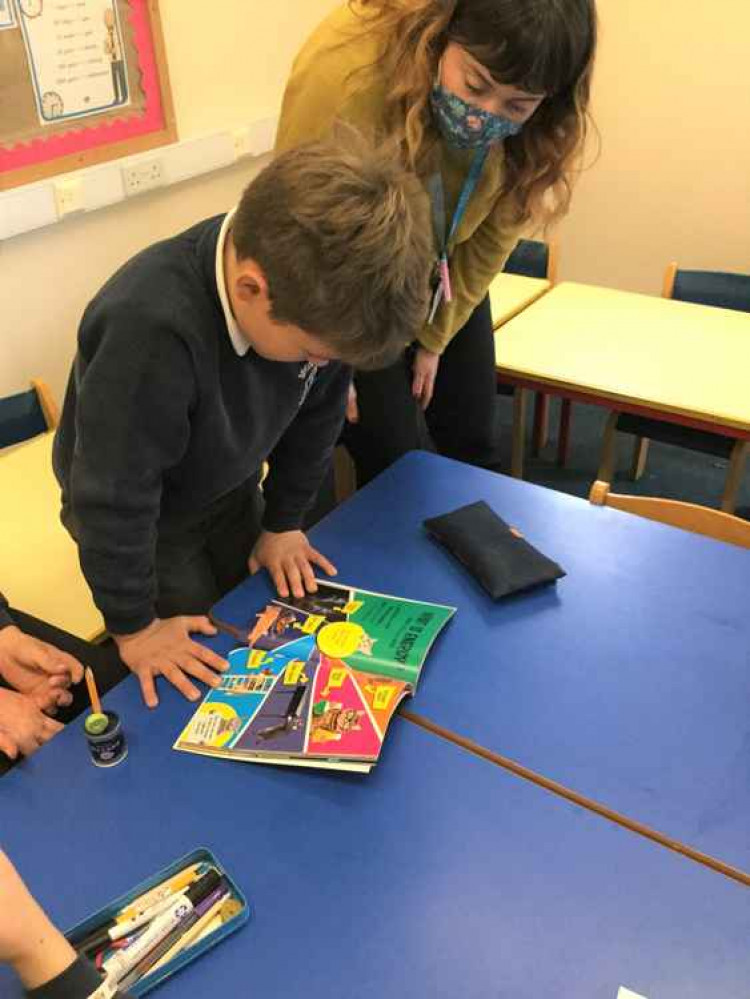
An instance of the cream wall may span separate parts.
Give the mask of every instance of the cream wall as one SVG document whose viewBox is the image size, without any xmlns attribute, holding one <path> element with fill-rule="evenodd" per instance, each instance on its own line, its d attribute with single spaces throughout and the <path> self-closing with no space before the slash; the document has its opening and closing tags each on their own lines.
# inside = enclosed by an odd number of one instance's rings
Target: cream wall
<svg viewBox="0 0 750 999">
<path fill-rule="evenodd" d="M 580 182 L 571 215 L 562 228 L 562 277 L 657 293 L 664 263 L 675 258 L 685 265 L 750 271 L 750 74 L 747 46 L 750 29 L 750 4 L 745 0 L 693 0 L 599 0 L 602 40 L 595 91 L 595 114 L 602 136 L 602 157 Z M 32 375 L 44 376 L 61 398 L 73 349 L 77 321 L 88 298 L 120 263 L 144 245 L 233 204 L 252 169 L 242 165 L 0 243 L 0 292 L 1 310 L 0 395 L 21 389 Z M 184 138 L 239 124 L 274 113 L 292 55 L 309 30 L 337 0 L 214 0 L 208 21 L 203 0 L 160 0 L 180 136 Z"/>
<path fill-rule="evenodd" d="M 563 278 L 658 293 L 664 266 L 672 259 L 687 267 L 750 271 L 750 3 L 746 0 L 598 0 L 601 22 L 601 45 L 595 85 L 594 113 L 602 138 L 602 157 L 580 180 L 571 214 L 560 232 Z"/>
<path fill-rule="evenodd" d="M 232 205 L 258 165 L 248 162 L 82 216 L 72 216 L 53 226 L 0 242 L 0 396 L 26 388 L 30 377 L 39 375 L 48 380 L 57 398 L 61 401 L 74 349 L 77 323 L 88 300 L 115 268 L 144 246 Z M 336 0 L 280 0 L 275 4 L 259 0 L 213 0 L 210 19 L 205 17 L 205 0 L 161 0 L 160 6 L 180 139 L 234 127 L 276 113 L 292 57 L 313 26 L 336 4 Z"/>
</svg>

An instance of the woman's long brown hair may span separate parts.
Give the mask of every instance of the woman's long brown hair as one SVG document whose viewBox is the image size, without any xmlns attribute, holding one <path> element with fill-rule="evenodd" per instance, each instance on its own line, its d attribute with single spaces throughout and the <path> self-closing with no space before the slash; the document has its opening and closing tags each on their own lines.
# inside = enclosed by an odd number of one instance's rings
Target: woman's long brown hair
<svg viewBox="0 0 750 999">
<path fill-rule="evenodd" d="M 597 37 L 596 0 L 349 0 L 353 10 L 363 19 L 367 30 L 377 32 L 382 40 L 377 70 L 386 82 L 385 124 L 388 133 L 396 139 L 409 166 L 421 173 L 437 141 L 428 102 L 443 51 L 450 41 L 461 45 L 490 72 L 496 81 L 547 96 L 520 134 L 504 141 L 505 167 L 503 189 L 516 222 L 553 223 L 567 212 L 590 121 L 588 108 Z"/>
</svg>

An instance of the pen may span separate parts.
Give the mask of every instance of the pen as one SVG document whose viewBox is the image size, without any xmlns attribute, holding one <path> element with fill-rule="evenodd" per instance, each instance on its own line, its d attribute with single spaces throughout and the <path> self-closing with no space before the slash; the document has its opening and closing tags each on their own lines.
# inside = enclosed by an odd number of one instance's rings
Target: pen
<svg viewBox="0 0 750 999">
<path fill-rule="evenodd" d="M 142 926 L 168 907 L 178 892 L 197 880 L 202 870 L 208 865 L 196 864 L 186 869 L 129 904 L 122 912 L 75 945 L 78 951 L 88 955 L 99 950 L 109 942 L 118 940 L 129 935 L 135 930 Z"/>
<path fill-rule="evenodd" d="M 76 948 L 79 952 L 89 955 L 99 950 L 110 943 L 128 936 L 139 928 L 152 920 L 171 905 L 175 899 L 175 894 L 161 899 L 148 908 L 140 911 L 137 915 L 121 922 L 111 921 L 98 929 L 78 944 Z"/>
<path fill-rule="evenodd" d="M 202 921 L 201 916 L 207 912 L 211 912 L 220 907 L 228 891 L 225 884 L 221 883 L 205 900 L 195 906 L 194 910 L 160 941 L 120 982 L 121 989 L 126 990 L 137 981 L 171 961 L 172 952 L 177 952 L 177 946 L 190 928 L 197 923 Z"/>
<path fill-rule="evenodd" d="M 220 877 L 216 871 L 209 871 L 183 893 L 175 897 L 167 908 L 153 919 L 150 925 L 138 939 L 127 949 L 120 951 L 104 962 L 103 969 L 107 978 L 118 982 L 130 972 L 141 959 L 158 944 L 176 926 L 189 916 L 196 906 L 214 892 L 221 882 Z"/>
<path fill-rule="evenodd" d="M 220 914 L 225 898 L 223 897 L 215 901 L 213 905 L 187 927 L 187 931 L 178 938 L 172 946 L 155 965 L 152 970 L 158 970 L 195 943 L 201 935 L 205 928 Z"/>
<path fill-rule="evenodd" d="M 116 917 L 116 922 L 120 923 L 135 916 L 160 900 L 185 888 L 195 880 L 207 869 L 207 864 L 197 863 L 186 868 L 160 884 L 150 889 L 140 896 L 132 900 Z"/>
</svg>

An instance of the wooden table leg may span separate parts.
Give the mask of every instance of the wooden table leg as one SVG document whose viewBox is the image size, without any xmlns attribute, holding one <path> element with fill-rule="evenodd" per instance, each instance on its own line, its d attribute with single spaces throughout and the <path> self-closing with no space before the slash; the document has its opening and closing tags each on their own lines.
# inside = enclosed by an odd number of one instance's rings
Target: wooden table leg
<svg viewBox="0 0 750 999">
<path fill-rule="evenodd" d="M 526 427 L 526 413 L 528 390 L 517 385 L 514 394 L 512 444 L 511 474 L 515 477 L 523 479 L 523 470 Z"/>
<path fill-rule="evenodd" d="M 597 475 L 597 480 L 608 484 L 612 483 L 615 468 L 616 454 L 618 412 L 612 411 L 608 417 L 603 436 L 601 459 Z"/>
<path fill-rule="evenodd" d="M 737 441 L 734 446 L 730 460 L 721 507 L 724 512 L 733 514 L 736 508 L 737 496 L 741 483 L 750 443 L 746 441 Z"/>
<path fill-rule="evenodd" d="M 649 449 L 649 438 L 637 437 L 635 441 L 634 445 L 631 469 L 631 477 L 633 481 L 638 481 L 642 476 L 645 470 Z"/>
<path fill-rule="evenodd" d="M 532 436 L 532 455 L 537 458 L 541 451 L 546 445 L 548 440 L 549 426 L 550 397 L 546 394 L 538 391 L 535 396 L 534 417 Z"/>
<path fill-rule="evenodd" d="M 557 463 L 559 467 L 565 467 L 569 458 L 570 440 L 570 434 L 572 415 L 572 402 L 568 399 L 563 399 L 561 405 L 557 458 Z"/>
</svg>

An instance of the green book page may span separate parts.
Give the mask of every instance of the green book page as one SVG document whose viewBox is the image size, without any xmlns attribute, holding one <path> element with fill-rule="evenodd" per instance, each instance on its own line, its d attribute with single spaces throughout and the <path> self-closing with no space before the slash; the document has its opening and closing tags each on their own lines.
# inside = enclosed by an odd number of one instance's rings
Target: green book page
<svg viewBox="0 0 750 999">
<path fill-rule="evenodd" d="M 348 622 L 362 630 L 357 649 L 344 657 L 348 665 L 354 668 L 408 681 L 416 686 L 420 670 L 437 635 L 455 612 L 454 608 L 356 590 L 352 594 Z"/>
</svg>

